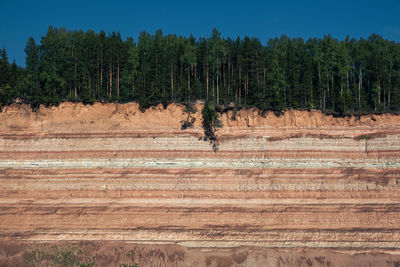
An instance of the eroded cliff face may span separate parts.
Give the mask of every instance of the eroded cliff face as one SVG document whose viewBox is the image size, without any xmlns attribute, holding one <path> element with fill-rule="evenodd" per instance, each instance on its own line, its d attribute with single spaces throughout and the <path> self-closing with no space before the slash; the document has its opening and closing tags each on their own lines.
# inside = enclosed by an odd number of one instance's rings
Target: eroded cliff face
<svg viewBox="0 0 400 267">
<path fill-rule="evenodd" d="M 0 131 L 47 131 L 51 132 L 62 131 L 99 131 L 116 130 L 120 131 L 127 130 L 150 130 L 154 131 L 169 130 L 181 130 L 182 121 L 188 120 L 188 115 L 184 110 L 184 106 L 179 104 L 171 104 L 164 108 L 161 104 L 141 112 L 137 103 L 119 104 L 109 104 L 96 103 L 92 105 L 84 105 L 80 103 L 72 103 L 67 102 L 47 108 L 42 105 L 35 113 L 28 105 L 16 104 L 5 106 L 0 114 Z M 272 112 L 263 113 L 255 108 L 249 109 L 231 110 L 219 116 L 223 126 L 221 130 L 226 132 L 237 129 L 242 129 L 246 130 L 279 128 L 294 129 L 318 129 L 338 127 L 384 127 L 400 125 L 400 116 L 388 114 L 376 115 L 366 115 L 358 117 L 335 118 L 331 115 L 326 115 L 319 111 L 310 111 L 288 110 L 277 116 Z M 202 118 L 201 114 L 202 104 L 195 105 L 198 112 L 189 115 L 195 119 L 193 127 L 196 131 L 202 129 Z"/>
<path fill-rule="evenodd" d="M 394 266 L 399 263 L 400 235 L 400 115 L 369 115 L 358 118 L 334 118 L 315 111 L 288 111 L 277 118 L 272 112 L 261 114 L 254 108 L 221 114 L 223 127 L 217 131 L 216 148 L 203 139 L 201 104 L 196 105 L 198 113 L 186 114 L 182 105 L 173 104 L 164 109 L 161 105 L 141 112 L 136 104 L 97 104 L 90 106 L 63 102 L 59 107 L 41 108 L 36 113 L 23 105 L 12 105 L 4 108 L 0 116 L 0 229 L 3 252 L 0 248 L 0 265 L 21 262 L 23 255 L 20 248 L 34 248 L 38 243 L 69 242 L 90 242 L 98 250 L 111 244 L 131 244 L 145 251 L 155 249 L 152 262 L 146 253 L 135 259 L 142 267 L 156 263 L 180 266 L 194 265 L 225 266 L 306 265 L 352 265 L 358 262 L 373 262 L 381 266 Z M 182 122 L 189 119 L 194 122 L 193 127 L 181 131 Z M 181 256 L 164 261 L 167 254 L 176 252 Z M 376 257 L 370 258 L 363 252 L 373 252 Z"/>
<path fill-rule="evenodd" d="M 31 108 L 27 105 L 14 104 L 3 108 L 3 110 L 0 114 L 0 119 L 1 123 L 0 128 L 1 131 L 14 131 L 67 132 L 85 132 L 137 130 L 142 131 L 180 130 L 181 126 L 181 122 L 187 119 L 188 114 L 183 112 L 184 106 L 176 104 L 171 104 L 165 110 L 161 104 L 155 107 L 149 108 L 144 112 L 140 112 L 138 103 L 120 104 L 108 104 L 96 103 L 93 105 L 84 105 L 80 103 L 70 103 L 66 102 L 59 105 L 47 108 L 42 105 L 36 112 L 32 112 Z M 201 127 L 201 113 L 197 112 L 191 116 L 196 119 L 194 127 Z"/>
<path fill-rule="evenodd" d="M 249 109 L 242 109 L 237 111 L 231 110 L 221 116 L 222 121 L 225 129 L 248 128 L 282 128 L 309 129 L 339 127 L 357 127 L 364 126 L 375 127 L 377 126 L 382 127 L 395 124 L 398 125 L 400 121 L 399 116 L 389 114 L 375 115 L 366 115 L 358 117 L 354 116 L 341 118 L 336 118 L 331 115 L 325 115 L 320 111 L 314 110 L 310 111 L 290 110 L 285 111 L 280 115 L 276 116 L 274 112 L 269 112 L 261 113 L 257 108 L 253 108 Z"/>
</svg>

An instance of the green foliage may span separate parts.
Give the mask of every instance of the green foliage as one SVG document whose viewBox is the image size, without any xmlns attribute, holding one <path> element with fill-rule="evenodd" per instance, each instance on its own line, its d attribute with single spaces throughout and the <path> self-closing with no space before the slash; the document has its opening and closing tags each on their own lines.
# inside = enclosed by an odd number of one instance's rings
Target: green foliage
<svg viewBox="0 0 400 267">
<path fill-rule="evenodd" d="M 196 119 L 197 118 L 191 117 L 191 115 L 196 113 L 197 112 L 197 108 L 194 106 L 193 102 L 186 102 L 184 107 L 183 112 L 187 113 L 187 117 L 186 120 L 181 121 L 181 130 L 184 130 L 188 128 L 192 128 Z"/>
<path fill-rule="evenodd" d="M 231 118 L 232 120 L 236 120 L 236 118 L 238 111 L 239 110 L 235 109 L 233 111 L 232 109 L 232 114 Z"/>
<path fill-rule="evenodd" d="M 197 113 L 197 109 L 193 103 L 194 102 L 187 102 L 186 101 L 185 106 L 183 110 L 183 112 L 190 114 L 194 114 Z"/>
<path fill-rule="evenodd" d="M 215 136 L 215 132 L 216 132 L 218 127 L 219 128 L 223 126 L 219 118 L 219 116 L 214 103 L 211 101 L 209 101 L 205 103 L 202 114 L 203 116 L 203 125 L 204 133 L 206 138 L 212 141 L 216 140 Z"/>
<path fill-rule="evenodd" d="M 84 251 L 77 247 L 69 245 L 61 246 L 54 245 L 49 248 L 37 249 L 27 251 L 24 253 L 25 263 L 26 266 L 35 267 L 45 266 L 64 267 L 89 267 L 100 266 L 95 263 L 96 257 L 91 258 L 90 262 L 81 262 L 81 260 L 84 256 Z M 138 262 L 133 265 L 129 264 L 120 264 L 121 267 L 139 267 Z M 132 250 L 126 255 L 131 259 L 134 255 L 134 250 Z"/>
<path fill-rule="evenodd" d="M 94 264 L 81 264 L 78 259 L 82 252 L 79 248 L 71 246 L 63 246 L 61 247 L 57 246 L 53 246 L 49 249 L 45 250 L 41 250 L 37 249 L 32 251 L 25 252 L 25 262 L 27 266 L 47 266 L 49 263 L 53 266 L 65 267 L 82 266 L 94 266 Z"/>
<path fill-rule="evenodd" d="M 208 37 L 196 39 L 192 36 L 184 37 L 171 34 L 165 36 L 160 29 L 153 34 L 142 32 L 136 42 L 130 36 L 124 41 L 118 32 L 70 31 L 64 28 L 50 27 L 39 43 L 30 37 L 25 46 L 26 62 L 25 70 L 9 63 L 5 47 L 0 52 L 0 102 L 4 104 L 10 103 L 19 98 L 35 107 L 42 103 L 50 105 L 67 100 L 91 104 L 95 101 L 106 101 L 121 102 L 138 101 L 142 110 L 159 103 L 180 102 L 192 102 L 196 100 L 212 101 L 217 105 L 227 105 L 231 103 L 279 111 L 288 108 L 309 108 L 342 114 L 358 112 L 400 112 L 400 44 L 386 40 L 374 33 L 367 39 L 354 40 L 348 37 L 340 41 L 329 35 L 319 38 L 301 39 L 284 36 L 270 39 L 265 46 L 256 38 L 245 37 L 236 39 L 224 38 L 215 28 Z"/>
<path fill-rule="evenodd" d="M 369 140 L 373 137 L 370 135 L 362 135 L 360 136 L 356 139 L 363 140 Z"/>
</svg>

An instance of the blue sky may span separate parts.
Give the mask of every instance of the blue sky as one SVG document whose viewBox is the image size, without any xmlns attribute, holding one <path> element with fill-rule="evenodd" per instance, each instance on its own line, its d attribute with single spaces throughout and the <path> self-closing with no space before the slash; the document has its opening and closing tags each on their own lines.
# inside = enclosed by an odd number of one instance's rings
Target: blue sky
<svg viewBox="0 0 400 267">
<path fill-rule="evenodd" d="M 221 32 L 224 37 L 249 36 L 258 38 L 265 44 L 269 38 L 278 37 L 283 34 L 293 37 L 322 37 L 327 34 L 339 39 L 344 39 L 346 35 L 356 38 L 366 38 L 372 33 L 377 33 L 390 40 L 400 42 L 400 0 L 363 1 L 355 0 L 319 1 L 315 0 L 291 1 L 280 0 L 272 1 L 216 1 L 203 0 L 197 1 L 167 1 L 149 0 L 135 1 L 71 0 L 67 1 L 55 0 L 31 1 L 23 0 L 0 0 L 0 47 L 6 46 L 10 62 L 15 59 L 18 65 L 23 66 L 25 59 L 24 48 L 27 40 L 32 35 L 38 43 L 41 36 L 45 35 L 49 25 L 71 29 L 93 30 L 98 31 L 102 29 L 106 32 L 119 31 L 123 37 L 132 36 L 135 40 L 141 31 L 145 30 L 151 33 L 158 29 L 162 29 L 165 34 L 172 33 L 187 36 L 191 34 L 197 37 L 209 36 L 211 30 L 215 27 Z"/>
</svg>

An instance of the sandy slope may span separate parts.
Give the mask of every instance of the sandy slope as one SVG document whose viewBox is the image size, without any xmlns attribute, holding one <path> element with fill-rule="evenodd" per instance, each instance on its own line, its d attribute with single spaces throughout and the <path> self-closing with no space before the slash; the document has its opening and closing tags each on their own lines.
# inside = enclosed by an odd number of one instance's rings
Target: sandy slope
<svg viewBox="0 0 400 267">
<path fill-rule="evenodd" d="M 334 118 L 315 111 L 288 111 L 277 118 L 272 112 L 263 114 L 253 109 L 224 113 L 221 117 L 224 127 L 217 132 L 217 150 L 202 138 L 201 104 L 197 105 L 198 113 L 186 114 L 182 105 L 171 104 L 165 110 L 161 105 L 141 113 L 137 104 L 99 104 L 85 106 L 81 104 L 64 103 L 57 107 L 41 108 L 36 113 L 23 105 L 12 105 L 4 108 L 0 117 L 0 264 L 22 264 L 23 251 L 45 244 L 72 242 L 89 248 L 87 256 L 99 250 L 105 255 L 101 262 L 107 266 L 125 260 L 120 254 L 134 246 L 143 253 L 134 260 L 143 266 L 188 265 L 231 266 L 266 266 L 320 265 L 331 266 L 356 265 L 399 266 L 400 262 L 400 115 L 369 115 L 358 118 Z M 182 121 L 195 119 L 193 128 L 181 130 Z"/>
</svg>

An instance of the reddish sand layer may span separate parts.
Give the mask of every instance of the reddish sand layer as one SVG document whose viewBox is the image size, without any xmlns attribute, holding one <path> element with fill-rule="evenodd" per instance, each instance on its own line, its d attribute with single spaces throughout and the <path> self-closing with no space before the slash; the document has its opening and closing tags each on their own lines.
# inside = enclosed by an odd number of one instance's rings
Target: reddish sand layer
<svg viewBox="0 0 400 267">
<path fill-rule="evenodd" d="M 34 113 L 26 105 L 12 105 L 4 108 L 0 116 L 0 266 L 22 265 L 27 256 L 24 252 L 69 244 L 83 248 L 87 259 L 100 252 L 97 264 L 104 266 L 138 263 L 142 266 L 342 266 L 400 266 L 400 116 L 386 114 L 344 118 L 334 118 L 317 111 L 288 111 L 278 117 L 270 112 L 263 114 L 254 109 L 230 111 L 221 115 L 223 127 L 217 131 L 217 142 L 213 144 L 203 140 L 201 104 L 196 105 L 198 111 L 193 114 L 185 114 L 183 105 L 171 104 L 165 110 L 161 105 L 141 112 L 136 104 L 99 104 L 85 106 L 81 104 L 64 103 L 57 107 L 41 108 Z M 181 130 L 184 121 L 195 121 L 192 128 Z M 133 249 L 137 252 L 134 257 L 127 258 L 125 253 Z"/>
</svg>

